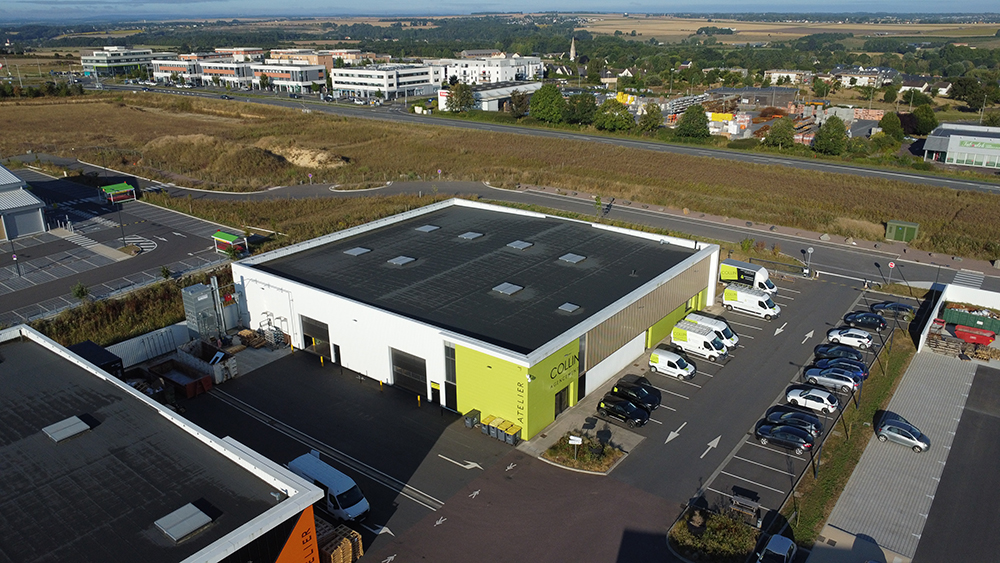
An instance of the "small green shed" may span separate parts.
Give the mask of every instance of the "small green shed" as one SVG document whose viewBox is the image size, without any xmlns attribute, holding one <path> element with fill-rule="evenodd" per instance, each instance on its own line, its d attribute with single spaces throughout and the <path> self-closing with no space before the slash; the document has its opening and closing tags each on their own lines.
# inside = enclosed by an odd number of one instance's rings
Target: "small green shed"
<svg viewBox="0 0 1000 563">
<path fill-rule="evenodd" d="M 917 223 L 894 220 L 888 220 L 886 227 L 886 239 L 895 241 L 910 242 L 917 236 L 919 226 Z"/>
</svg>

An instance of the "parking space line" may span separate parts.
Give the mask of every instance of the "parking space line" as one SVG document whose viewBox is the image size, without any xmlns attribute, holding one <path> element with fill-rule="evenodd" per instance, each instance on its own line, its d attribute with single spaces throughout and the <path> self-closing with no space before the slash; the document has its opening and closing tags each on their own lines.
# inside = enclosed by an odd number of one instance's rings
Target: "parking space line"
<svg viewBox="0 0 1000 563">
<path fill-rule="evenodd" d="M 698 370 L 696 370 L 696 373 L 699 374 L 704 375 L 711 378 L 714 378 L 714 375 Z"/>
<path fill-rule="evenodd" d="M 758 327 L 751 325 L 747 325 L 745 324 L 732 321 L 727 321 L 729 324 L 739 326 L 756 330 L 764 330 L 760 327 Z"/>
<path fill-rule="evenodd" d="M 792 301 L 796 300 L 792 297 L 779 294 L 777 295 L 773 295 L 772 298 L 775 299 L 786 299 Z"/>
<path fill-rule="evenodd" d="M 729 473 L 725 471 L 721 471 L 720 473 L 752 484 L 775 492 L 784 496 L 785 492 L 751 480 L 742 477 L 734 474 Z"/>
<path fill-rule="evenodd" d="M 706 490 L 710 491 L 723 496 L 727 497 L 731 499 L 734 498 L 733 495 L 714 489 L 710 487 L 706 487 Z M 772 510 L 762 505 L 757 505 L 765 512 Z"/>
<path fill-rule="evenodd" d="M 752 336 L 747 335 L 743 334 L 745 335 L 739 335 L 740 339 L 746 338 L 750 339 L 754 339 L 754 337 Z M 742 347 L 741 345 L 740 347 Z"/>
<path fill-rule="evenodd" d="M 681 383 L 683 383 L 700 389 L 702 386 L 691 382 L 686 380 L 677 380 Z"/>
<path fill-rule="evenodd" d="M 676 412 L 676 409 L 666 405 L 664 405 L 661 403 L 660 407 L 663 408 L 667 409 L 671 411 Z"/>
<path fill-rule="evenodd" d="M 651 422 L 662 425 L 663 423 L 650 417 L 648 420 Z"/>
<path fill-rule="evenodd" d="M 803 461 L 809 461 L 802 457 L 783 451 L 774 449 L 749 440 L 747 440 L 746 444 L 756 447 L 782 455 L 793 458 Z"/>
<path fill-rule="evenodd" d="M 741 461 L 745 462 L 786 475 L 795 477 L 794 473 L 789 472 L 779 469 L 751 460 L 743 458 L 739 456 L 733 456 L 733 459 L 737 459 Z"/>
<path fill-rule="evenodd" d="M 666 393 L 685 399 L 689 399 L 689 397 L 668 390 L 663 388 L 654 386 L 654 388 Z"/>
<path fill-rule="evenodd" d="M 792 289 L 782 286 L 775 286 L 779 289 L 779 293 L 784 292 L 790 292 L 800 294 L 803 292 L 796 290 Z"/>
</svg>

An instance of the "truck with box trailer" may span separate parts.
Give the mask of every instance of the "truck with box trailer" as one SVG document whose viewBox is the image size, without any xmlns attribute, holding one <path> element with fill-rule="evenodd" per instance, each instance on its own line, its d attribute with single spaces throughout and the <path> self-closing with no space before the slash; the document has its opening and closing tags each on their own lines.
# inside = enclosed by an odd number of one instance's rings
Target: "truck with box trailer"
<svg viewBox="0 0 1000 563">
<path fill-rule="evenodd" d="M 778 292 L 777 287 L 771 282 L 767 269 L 761 266 L 730 259 L 727 259 L 720 262 L 720 281 L 727 283 L 738 283 L 745 284 L 755 289 L 774 295 Z"/>
</svg>

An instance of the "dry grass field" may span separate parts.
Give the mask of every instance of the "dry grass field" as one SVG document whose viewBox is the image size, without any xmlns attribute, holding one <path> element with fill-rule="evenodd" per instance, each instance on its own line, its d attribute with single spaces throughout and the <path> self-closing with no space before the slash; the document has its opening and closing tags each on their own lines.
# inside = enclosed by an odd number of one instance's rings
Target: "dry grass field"
<svg viewBox="0 0 1000 563">
<path fill-rule="evenodd" d="M 813 22 L 752 22 L 714 19 L 710 22 L 706 19 L 685 19 L 662 16 L 646 16 L 642 14 L 631 14 L 626 18 L 621 15 L 594 14 L 586 16 L 592 21 L 580 29 L 599 34 L 613 34 L 617 30 L 627 34 L 634 30 L 647 42 L 652 36 L 663 42 L 675 42 L 693 35 L 700 27 L 713 26 L 722 28 L 729 27 L 736 29 L 736 34 L 715 36 L 719 43 L 771 42 L 792 40 L 807 35 L 821 33 L 852 33 L 857 39 L 882 33 L 891 36 L 920 37 L 932 38 L 939 37 L 992 37 L 998 30 L 997 24 L 869 24 Z"/>
<path fill-rule="evenodd" d="M 921 237 L 913 246 L 939 252 L 986 258 L 1000 258 L 1000 197 L 976 192 L 959 192 L 907 183 L 647 151 L 582 142 L 355 119 L 233 102 L 141 94 L 66 103 L 41 102 L 0 104 L 0 121 L 6 128 L 0 140 L 0 154 L 24 154 L 28 149 L 70 156 L 202 188 L 250 190 L 306 182 L 311 172 L 315 182 L 361 187 L 387 181 L 434 177 L 440 168 L 445 180 L 489 181 L 495 185 L 535 184 L 584 191 L 678 209 L 685 208 L 755 221 L 848 235 L 869 231 L 890 218 L 921 223 Z"/>
</svg>

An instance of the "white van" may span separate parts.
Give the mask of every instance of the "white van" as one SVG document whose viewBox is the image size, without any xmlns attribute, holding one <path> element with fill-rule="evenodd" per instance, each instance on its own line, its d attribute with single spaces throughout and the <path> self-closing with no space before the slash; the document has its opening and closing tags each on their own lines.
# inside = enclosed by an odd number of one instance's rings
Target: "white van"
<svg viewBox="0 0 1000 563">
<path fill-rule="evenodd" d="M 724 289 L 723 304 L 728 311 L 736 310 L 762 317 L 767 320 L 780 316 L 781 308 L 773 302 L 769 294 L 742 284 L 732 283 Z"/>
<path fill-rule="evenodd" d="M 360 522 L 368 516 L 370 509 L 369 503 L 357 485 L 350 477 L 321 461 L 318 451 L 312 450 L 310 454 L 303 455 L 288 463 L 288 468 L 294 473 L 313 483 L 324 491 L 325 495 L 324 508 L 338 520 Z"/>
<path fill-rule="evenodd" d="M 720 262 L 720 281 L 727 283 L 741 283 L 773 295 L 777 294 L 778 289 L 769 278 L 769 274 L 766 268 L 756 265 L 731 259 L 727 259 Z"/>
<path fill-rule="evenodd" d="M 649 362 L 649 367 L 652 372 L 682 379 L 693 377 L 695 372 L 695 367 L 687 362 L 682 356 L 659 345 L 651 354 Z"/>
<path fill-rule="evenodd" d="M 691 313 L 684 319 L 697 324 L 711 328 L 726 347 L 730 349 L 736 348 L 739 342 L 739 337 L 734 333 L 726 322 L 722 320 L 701 315 L 695 313 Z"/>
<path fill-rule="evenodd" d="M 725 359 L 728 355 L 728 350 L 711 328 L 683 320 L 673 327 L 671 334 L 671 340 L 673 345 L 685 352 L 697 355 L 712 361 Z"/>
</svg>

